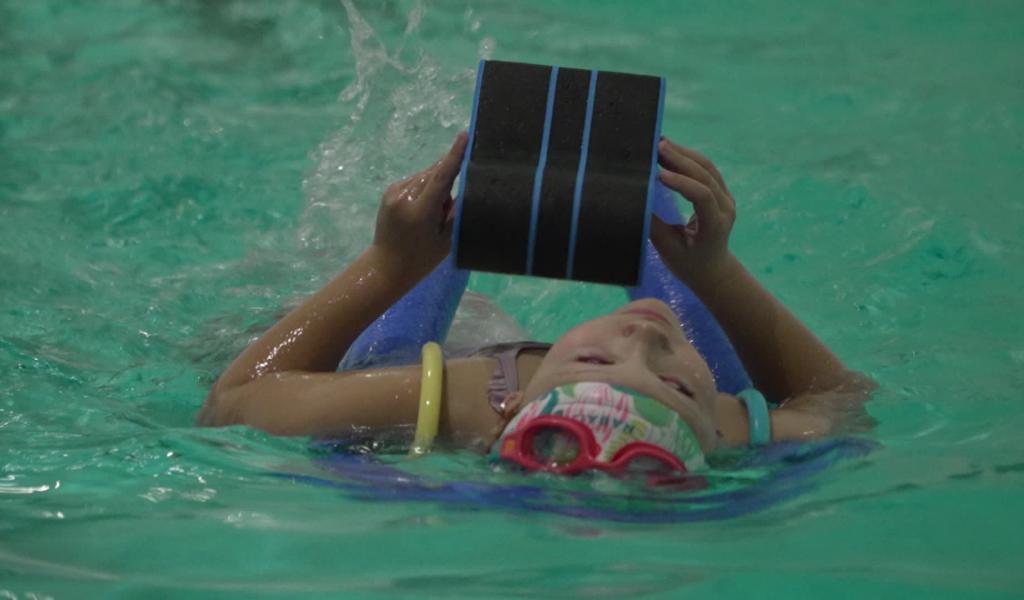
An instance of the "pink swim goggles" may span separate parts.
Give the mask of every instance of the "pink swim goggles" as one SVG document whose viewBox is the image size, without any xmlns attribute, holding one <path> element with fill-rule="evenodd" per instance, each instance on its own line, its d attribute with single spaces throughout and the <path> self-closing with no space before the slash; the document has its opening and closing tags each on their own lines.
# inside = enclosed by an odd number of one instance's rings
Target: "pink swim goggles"
<svg viewBox="0 0 1024 600">
<path fill-rule="evenodd" d="M 572 475 L 588 470 L 594 469 L 617 475 L 628 472 L 687 473 L 687 468 L 681 460 L 662 448 L 648 442 L 636 441 L 628 443 L 616 452 L 608 462 L 597 460 L 602 449 L 591 430 L 585 425 L 571 418 L 555 415 L 544 415 L 531 420 L 525 426 L 502 439 L 499 454 L 500 459 L 513 462 L 527 469 L 544 471 L 567 475 Z M 558 441 L 553 444 L 552 437 L 557 437 Z"/>
<path fill-rule="evenodd" d="M 615 475 L 680 476 L 704 466 L 703 452 L 691 429 L 679 415 L 655 400 L 628 389 L 601 382 L 581 382 L 556 388 L 526 404 L 505 428 L 492 450 L 492 457 L 532 470 L 571 475 L 591 469 Z"/>
</svg>

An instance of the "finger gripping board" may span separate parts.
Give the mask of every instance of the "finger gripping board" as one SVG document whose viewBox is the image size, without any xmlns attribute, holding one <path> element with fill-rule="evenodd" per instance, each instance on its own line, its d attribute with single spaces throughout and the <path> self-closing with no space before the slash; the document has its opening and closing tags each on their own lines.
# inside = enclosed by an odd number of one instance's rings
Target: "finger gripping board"
<svg viewBox="0 0 1024 600">
<path fill-rule="evenodd" d="M 454 252 L 458 268 L 633 286 L 639 282 L 648 232 L 665 85 L 661 77 L 497 61 L 482 61 L 478 71 L 469 136 L 456 205 Z"/>
</svg>

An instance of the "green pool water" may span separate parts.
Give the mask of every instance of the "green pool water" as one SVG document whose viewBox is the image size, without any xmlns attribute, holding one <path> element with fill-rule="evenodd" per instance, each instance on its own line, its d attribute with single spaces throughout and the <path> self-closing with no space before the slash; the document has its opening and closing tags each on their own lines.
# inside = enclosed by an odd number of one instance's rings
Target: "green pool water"
<svg viewBox="0 0 1024 600">
<path fill-rule="evenodd" d="M 331 597 L 980 598 L 1024 595 L 1022 398 L 1024 359 L 1021 174 L 1024 163 L 1024 4 L 1014 1 L 513 2 L 0 0 L 0 598 Z M 668 78 L 665 133 L 717 160 L 740 205 L 732 247 L 749 268 L 852 366 L 876 378 L 881 387 L 868 408 L 879 424 L 867 437 L 881 449 L 831 468 L 808 492 L 772 508 L 736 519 L 651 526 L 426 502 L 365 502 L 335 489 L 272 476 L 273 472 L 316 472 L 306 440 L 276 438 L 244 428 L 195 429 L 191 422 L 211 382 L 245 344 L 354 257 L 369 240 L 377 198 L 387 183 L 433 161 L 468 120 L 476 63 L 481 57 L 659 74 Z M 470 288 L 492 295 L 538 337 L 549 341 L 576 322 L 615 307 L 623 294 L 611 288 L 474 274 Z M 490 474 L 482 458 L 437 453 L 413 468 L 436 478 Z"/>
</svg>

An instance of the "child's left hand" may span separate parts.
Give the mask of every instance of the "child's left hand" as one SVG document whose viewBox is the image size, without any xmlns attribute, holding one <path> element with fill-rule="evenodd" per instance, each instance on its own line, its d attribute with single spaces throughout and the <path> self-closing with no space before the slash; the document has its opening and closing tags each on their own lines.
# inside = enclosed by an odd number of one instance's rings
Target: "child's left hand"
<svg viewBox="0 0 1024 600">
<path fill-rule="evenodd" d="M 454 216 L 454 201 L 451 196 L 451 189 L 460 169 L 467 142 L 466 132 L 459 132 L 448 153 L 427 169 L 390 185 L 383 195 L 377 217 L 373 246 L 384 253 L 413 278 L 425 277 L 449 254 Z"/>
<path fill-rule="evenodd" d="M 650 237 L 668 268 L 685 283 L 691 286 L 707 287 L 727 274 L 726 266 L 730 264 L 729 237 L 736 215 L 736 203 L 716 166 L 703 155 L 693 150 L 678 145 L 665 138 L 659 144 L 659 162 L 663 167 L 659 175 L 660 181 L 692 203 L 695 212 L 687 224 L 669 225 L 656 216 L 652 217 Z"/>
</svg>

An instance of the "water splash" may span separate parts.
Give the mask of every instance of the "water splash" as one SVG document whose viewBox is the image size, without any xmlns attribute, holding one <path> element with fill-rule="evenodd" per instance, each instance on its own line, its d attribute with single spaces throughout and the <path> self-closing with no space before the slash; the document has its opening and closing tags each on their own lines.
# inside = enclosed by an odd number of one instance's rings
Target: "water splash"
<svg viewBox="0 0 1024 600">
<path fill-rule="evenodd" d="M 405 24 L 400 39 L 389 47 L 351 0 L 340 0 L 347 16 L 356 76 L 339 94 L 339 100 L 348 110 L 348 123 L 328 136 L 309 156 L 317 164 L 302 183 L 307 204 L 300 221 L 299 236 L 300 247 L 317 255 L 351 257 L 370 240 L 378 196 L 389 183 L 424 167 L 441 152 L 450 138 L 467 123 L 474 73 L 473 66 L 457 69 L 442 65 L 423 48 L 417 36 L 425 11 L 423 2 L 415 2 L 405 17 Z"/>
</svg>

